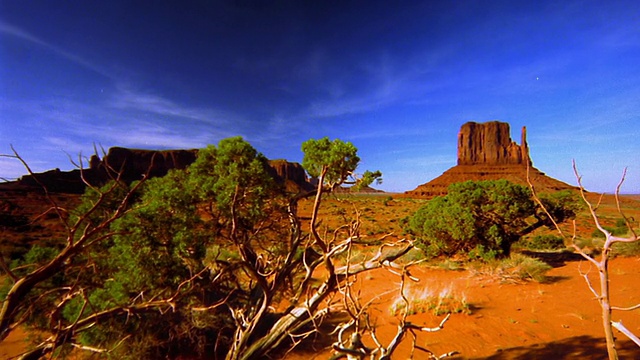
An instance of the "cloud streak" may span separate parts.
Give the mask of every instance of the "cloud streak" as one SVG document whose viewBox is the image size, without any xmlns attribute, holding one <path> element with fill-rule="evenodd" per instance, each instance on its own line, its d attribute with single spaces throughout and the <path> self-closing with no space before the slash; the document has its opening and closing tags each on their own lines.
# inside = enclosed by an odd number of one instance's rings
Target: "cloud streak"
<svg viewBox="0 0 640 360">
<path fill-rule="evenodd" d="M 40 38 L 24 30 L 7 23 L 0 20 L 0 33 L 9 36 L 37 45 L 50 51 L 76 64 L 109 78 L 113 78 L 112 74 L 103 68 L 81 57 L 43 40 Z"/>
</svg>

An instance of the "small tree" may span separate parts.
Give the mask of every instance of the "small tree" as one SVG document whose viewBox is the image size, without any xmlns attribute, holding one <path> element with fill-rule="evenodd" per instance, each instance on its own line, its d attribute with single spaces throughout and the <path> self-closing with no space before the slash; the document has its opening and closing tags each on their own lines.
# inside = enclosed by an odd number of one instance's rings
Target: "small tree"
<svg viewBox="0 0 640 360">
<path fill-rule="evenodd" d="M 476 257 L 490 258 L 509 255 L 512 244 L 523 236 L 544 225 L 552 225 L 545 213 L 537 209 L 531 197 L 531 193 L 527 187 L 504 180 L 469 182 L 450 184 L 447 195 L 434 198 L 416 212 L 409 222 L 408 230 L 418 237 L 417 245 L 432 256 L 445 255 L 450 256 L 459 253 L 466 253 Z M 555 214 L 560 221 L 575 216 L 574 196 L 564 192 L 557 195 L 545 195 L 545 202 L 552 206 Z"/>
<path fill-rule="evenodd" d="M 366 261 L 338 266 L 335 259 L 341 254 L 350 252 L 354 240 L 358 239 L 359 222 L 346 225 L 325 238 L 317 231 L 318 213 L 322 195 L 351 178 L 359 161 L 353 144 L 326 140 L 305 142 L 305 164 L 320 178 L 317 192 L 286 198 L 268 175 L 265 158 L 241 138 L 230 138 L 201 151 L 196 162 L 185 171 L 172 171 L 165 177 L 125 185 L 117 178 L 101 189 L 90 184 L 81 204 L 74 212 L 63 209 L 49 196 L 52 208 L 67 228 L 66 239 L 56 248 L 35 250 L 16 268 L 0 257 L 1 270 L 9 277 L 0 315 L 0 342 L 19 325 L 25 323 L 51 334 L 24 355 L 23 359 L 37 359 L 54 351 L 63 352 L 75 348 L 122 357 L 155 358 L 161 355 L 172 357 L 188 349 L 190 356 L 206 352 L 229 359 L 254 359 L 273 354 L 279 346 L 290 340 L 294 347 L 301 339 L 318 330 L 318 324 L 330 313 L 341 310 L 327 300 L 339 294 L 347 294 L 354 277 L 363 272 L 382 267 L 397 267 L 393 261 L 412 249 L 412 243 L 402 240 L 395 244 L 384 244 L 376 256 Z M 302 231 L 295 205 L 302 197 L 315 195 L 309 235 Z M 282 313 L 275 310 L 287 298 L 292 305 Z M 418 329 L 407 324 L 398 330 L 400 335 Z M 383 351 L 386 359 L 394 351 L 395 345 Z M 74 213 L 67 222 L 65 213 Z"/>
</svg>

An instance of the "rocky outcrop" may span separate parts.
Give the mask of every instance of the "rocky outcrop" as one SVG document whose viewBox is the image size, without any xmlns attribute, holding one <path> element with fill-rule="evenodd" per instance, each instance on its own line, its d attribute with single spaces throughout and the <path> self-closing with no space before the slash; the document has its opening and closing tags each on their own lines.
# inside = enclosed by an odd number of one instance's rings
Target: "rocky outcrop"
<svg viewBox="0 0 640 360">
<path fill-rule="evenodd" d="M 92 158 L 90 162 L 91 169 L 98 171 L 106 171 L 115 176 L 119 173 L 122 179 L 126 181 L 133 181 L 141 179 L 144 175 L 148 173 L 150 177 L 158 177 L 166 175 L 170 169 L 184 169 L 194 162 L 196 158 L 198 150 L 166 150 L 162 151 L 152 150 L 131 149 L 118 147 L 112 147 L 101 161 L 97 161 Z"/>
<path fill-rule="evenodd" d="M 528 153 L 528 148 L 526 140 L 526 128 L 523 126 L 520 146 L 511 140 L 509 123 L 495 121 L 484 123 L 468 122 L 462 126 L 458 135 L 458 165 L 526 165 L 527 162 L 531 164 Z"/>
<path fill-rule="evenodd" d="M 289 162 L 285 160 L 280 159 L 276 160 L 269 160 L 269 163 L 272 175 L 277 182 L 284 185 L 286 190 L 289 192 L 297 192 L 301 190 L 308 191 L 314 189 L 314 185 L 310 181 L 303 167 L 298 163 Z"/>
<path fill-rule="evenodd" d="M 410 191 L 405 192 L 406 196 L 415 197 L 430 198 L 446 194 L 449 185 L 457 182 L 505 179 L 518 184 L 527 185 L 527 165 L 529 165 L 529 177 L 538 190 L 547 191 L 554 191 L 568 189 L 575 189 L 575 187 L 550 177 L 533 167 L 526 138 L 526 127 L 522 128 L 520 145 L 511 140 L 509 123 L 494 121 L 485 123 L 469 122 L 463 125 L 458 135 L 458 165 L 451 168 L 438 177 Z"/>
<path fill-rule="evenodd" d="M 101 185 L 113 178 L 117 177 L 126 182 L 140 180 L 146 173 L 151 177 L 158 177 L 166 175 L 170 169 L 184 169 L 194 162 L 197 156 L 198 150 L 165 150 L 161 151 L 151 150 L 131 149 L 112 146 L 102 160 L 96 154 L 89 159 L 89 168 L 83 170 L 61 171 L 57 169 L 37 174 L 24 176 L 18 180 L 16 185 L 28 188 L 43 185 L 51 192 L 64 193 L 83 193 L 86 186 L 81 178 L 95 185 Z M 284 185 L 287 191 L 291 192 L 306 191 L 313 189 L 314 185 L 308 178 L 301 165 L 283 160 L 269 160 L 271 173 L 276 181 Z"/>
</svg>

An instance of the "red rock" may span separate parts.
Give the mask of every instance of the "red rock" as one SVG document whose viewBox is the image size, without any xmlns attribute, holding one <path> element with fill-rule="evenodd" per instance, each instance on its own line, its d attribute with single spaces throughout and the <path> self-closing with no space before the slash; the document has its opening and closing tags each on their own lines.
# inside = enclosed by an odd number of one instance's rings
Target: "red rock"
<svg viewBox="0 0 640 360">
<path fill-rule="evenodd" d="M 550 177 L 534 167 L 529 156 L 529 151 L 526 139 L 526 127 L 522 128 L 520 145 L 511 140 L 509 124 L 496 121 L 484 123 L 469 122 L 463 125 L 458 135 L 458 165 L 451 168 L 438 177 L 410 191 L 405 192 L 406 196 L 430 198 L 446 194 L 449 185 L 470 180 L 476 181 L 505 179 L 518 184 L 527 185 L 527 165 L 529 165 L 529 178 L 537 190 L 546 191 L 554 191 L 568 189 L 575 189 L 575 187 Z"/>
<path fill-rule="evenodd" d="M 40 184 L 44 185 L 50 192 L 67 193 L 84 193 L 85 185 L 82 178 L 92 184 L 97 185 L 103 184 L 119 175 L 120 179 L 126 182 L 130 182 L 142 179 L 143 175 L 148 173 L 150 177 L 158 177 L 166 175 L 170 169 L 184 169 L 194 162 L 197 156 L 198 150 L 146 150 L 111 147 L 102 160 L 96 155 L 91 156 L 88 169 L 81 170 L 63 171 L 57 169 L 31 175 L 24 176 L 17 181 L 16 185 L 31 188 L 40 188 Z M 307 191 L 314 188 L 301 165 L 283 160 L 271 160 L 269 163 L 275 180 L 284 185 L 289 192 Z"/>
<path fill-rule="evenodd" d="M 462 126 L 458 135 L 458 165 L 501 165 L 510 164 L 519 165 L 526 164 L 526 160 L 530 162 L 526 140 L 526 127 L 522 129 L 522 140 L 520 146 L 511 140 L 509 123 L 495 121 L 483 123 L 468 122 Z"/>
</svg>

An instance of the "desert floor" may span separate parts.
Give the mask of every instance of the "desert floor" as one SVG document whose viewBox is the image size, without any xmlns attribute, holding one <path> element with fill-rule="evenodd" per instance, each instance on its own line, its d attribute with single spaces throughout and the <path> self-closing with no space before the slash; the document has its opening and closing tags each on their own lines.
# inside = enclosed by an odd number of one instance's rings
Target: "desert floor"
<svg viewBox="0 0 640 360">
<path fill-rule="evenodd" d="M 440 332 L 418 333 L 417 344 L 438 354 L 457 351 L 459 359 L 598 359 L 607 358 L 599 305 L 582 275 L 587 274 L 597 288 L 597 271 L 578 255 L 570 252 L 530 252 L 526 255 L 540 258 L 554 267 L 548 273 L 548 281 L 541 283 L 531 281 L 517 282 L 467 269 L 459 270 L 444 270 L 434 263 L 413 266 L 411 273 L 421 281 L 409 283 L 406 292 L 412 299 L 418 301 L 429 294 L 439 294 L 444 291 L 468 304 L 468 313 L 455 313 Z M 402 219 L 412 214 L 423 204 L 424 200 L 397 198 L 392 199 L 386 194 L 337 199 L 328 199 L 323 204 L 324 225 L 328 231 L 354 219 L 359 211 L 363 239 L 377 239 L 390 233 L 389 240 L 402 237 Z M 370 311 L 377 335 L 384 344 L 396 333 L 398 318 L 392 311 L 392 305 L 398 298 L 399 276 L 387 270 L 381 269 L 358 276 L 356 288 L 361 291 L 363 302 L 373 299 Z M 614 258 L 610 264 L 612 299 L 614 305 L 625 307 L 640 304 L 640 256 Z M 284 357 L 295 360 L 326 359 L 331 355 L 331 341 L 313 337 Z M 7 359 L 18 354 L 27 347 L 25 341 L 29 336 L 22 328 L 13 332 L 0 346 L 0 359 Z M 614 320 L 621 320 L 627 328 L 636 334 L 640 334 L 640 309 L 625 312 L 613 311 Z M 640 359 L 640 349 L 622 334 L 616 331 L 619 353 L 622 359 Z M 598 210 L 604 225 L 611 225 L 619 218 L 613 197 L 607 195 Z M 408 318 L 413 324 L 436 327 L 445 315 L 436 316 L 430 311 L 419 312 Z M 586 210 L 576 221 L 577 233 L 589 236 L 595 227 Z M 625 212 L 636 220 L 640 218 L 640 200 L 628 197 L 621 203 Z M 412 337 L 407 336 L 393 358 L 404 359 L 410 356 Z M 311 206 L 310 202 L 301 205 L 300 210 L 303 220 Z M 34 241 L 50 236 L 45 230 Z M 425 358 L 424 353 L 416 352 L 414 358 Z M 365 338 L 365 343 L 371 344 L 371 340 Z M 565 230 L 573 228 L 567 224 Z M 11 240 L 20 241 L 17 236 Z"/>
</svg>

